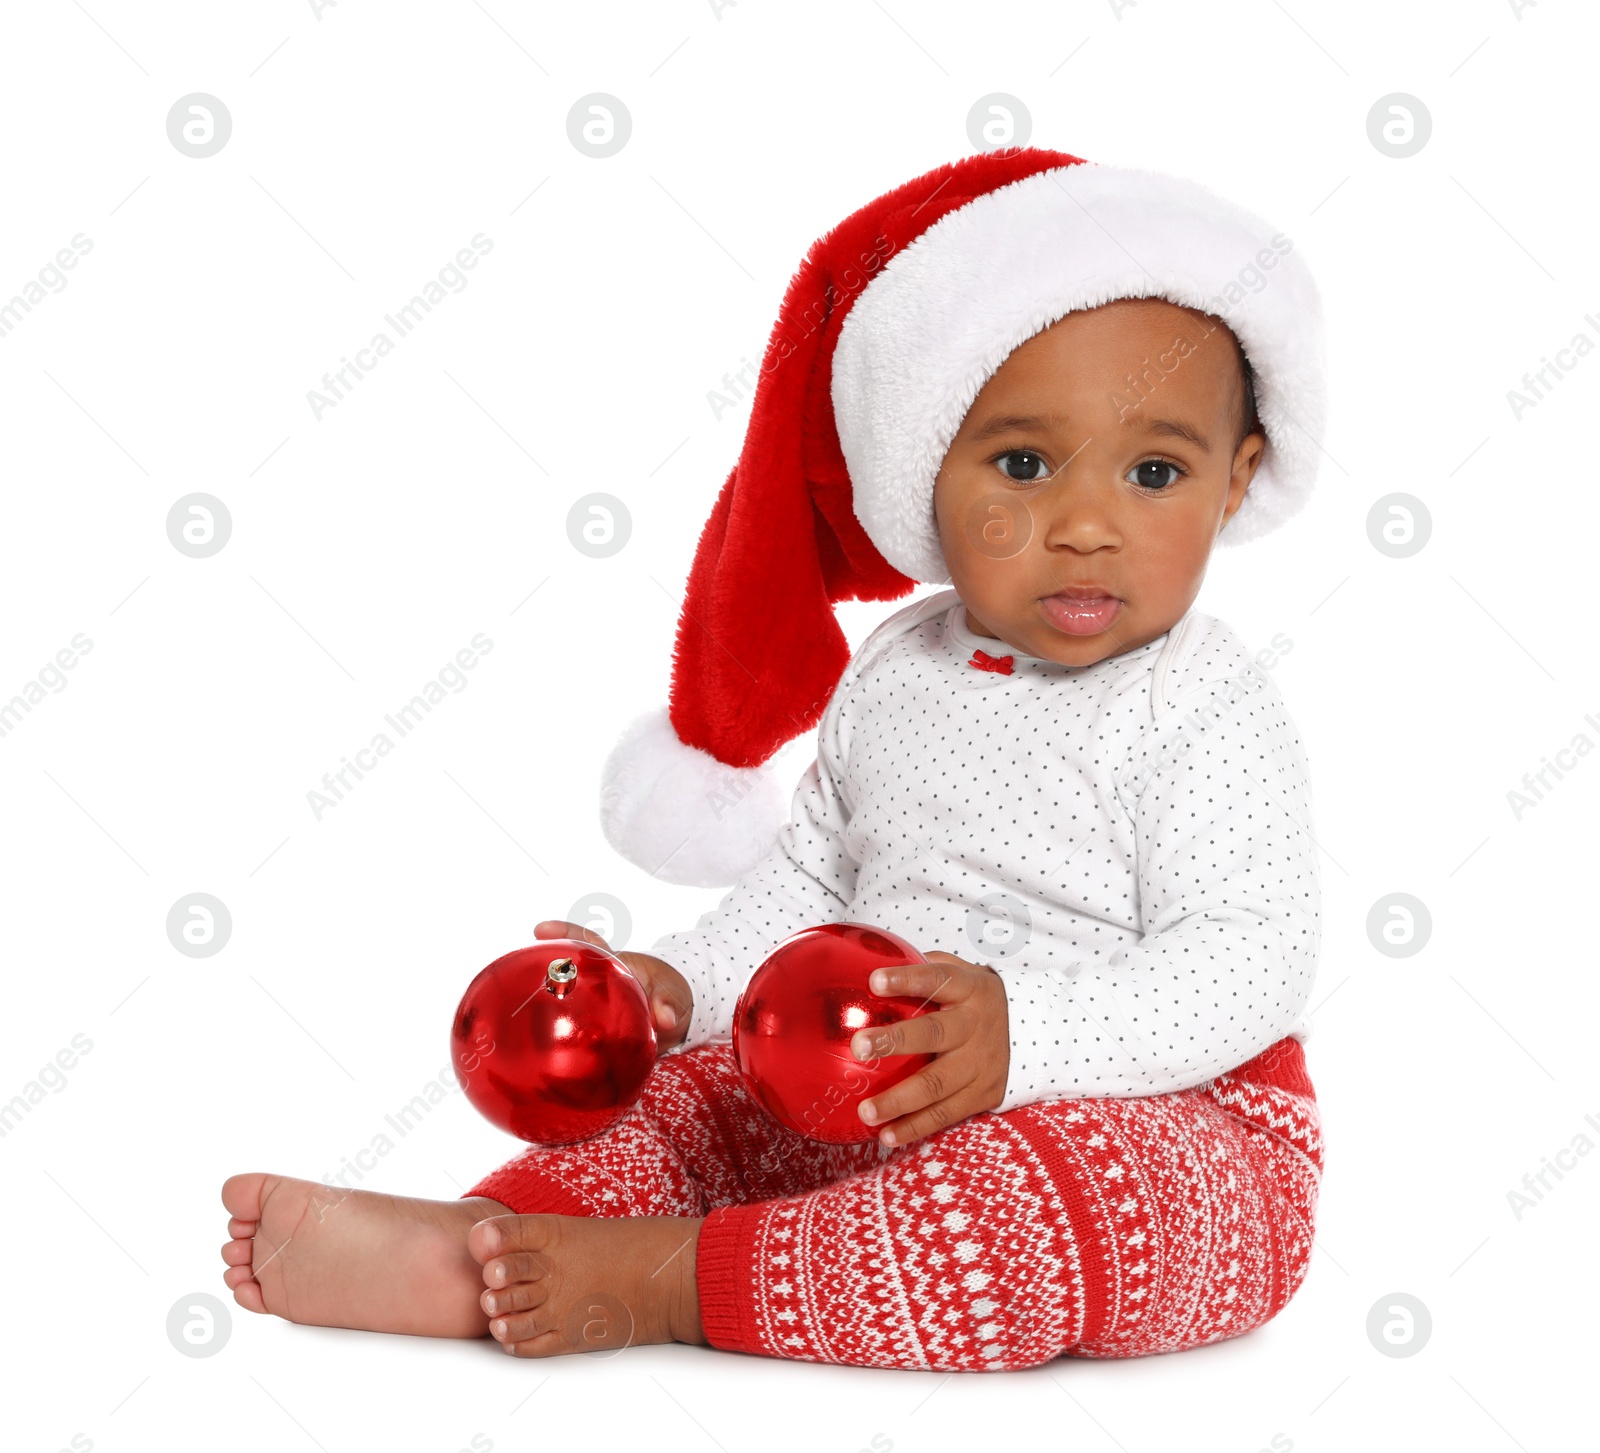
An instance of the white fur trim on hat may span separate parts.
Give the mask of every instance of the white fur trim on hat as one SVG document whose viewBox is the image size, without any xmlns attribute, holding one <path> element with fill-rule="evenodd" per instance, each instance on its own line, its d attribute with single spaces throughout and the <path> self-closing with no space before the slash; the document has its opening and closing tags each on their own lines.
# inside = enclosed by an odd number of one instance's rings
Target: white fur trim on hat
<svg viewBox="0 0 1600 1453">
<path fill-rule="evenodd" d="M 731 768 L 702 750 L 688 746 L 677 735 L 665 706 L 638 716 L 615 745 L 602 768 L 600 812 L 603 834 L 618 852 L 662 881 L 698 887 L 717 887 L 733 883 L 771 851 L 786 818 L 790 798 L 770 766 Z"/>
<path fill-rule="evenodd" d="M 852 480 L 854 509 L 869 538 L 892 566 L 918 582 L 949 582 L 933 511 L 933 480 L 977 393 L 1015 348 L 1066 314 L 1121 298 L 1156 297 L 1219 316 L 1235 333 L 1255 372 L 1257 410 L 1268 444 L 1244 501 L 1217 538 L 1221 544 L 1238 544 L 1273 530 L 1305 505 L 1315 478 L 1325 419 L 1321 307 L 1315 284 L 1290 239 L 1247 211 L 1186 179 L 1133 169 L 1086 163 L 1042 171 L 975 198 L 941 218 L 894 256 L 860 294 L 842 324 L 832 364 L 831 393 L 840 445 Z"/>
</svg>

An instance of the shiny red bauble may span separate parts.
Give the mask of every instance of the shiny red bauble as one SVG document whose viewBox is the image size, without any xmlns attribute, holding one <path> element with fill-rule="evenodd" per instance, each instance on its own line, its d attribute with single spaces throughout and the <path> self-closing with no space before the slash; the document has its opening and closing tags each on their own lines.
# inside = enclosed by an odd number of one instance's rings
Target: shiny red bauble
<svg viewBox="0 0 1600 1453">
<path fill-rule="evenodd" d="M 912 1074 L 933 1060 L 932 1054 L 893 1055 L 859 1062 L 851 1051 L 852 1036 L 864 1029 L 885 1026 L 937 1010 L 938 1005 L 919 996 L 878 996 L 869 988 L 869 975 L 879 967 L 926 963 L 926 957 L 907 941 L 883 929 L 857 923 L 832 923 L 799 931 L 780 943 L 754 973 L 735 1006 L 731 1045 L 745 1085 L 764 1108 L 785 1126 L 811 1139 L 842 1145 L 875 1139 L 879 1128 L 861 1121 L 857 1107 L 864 1100 Z"/>
<path fill-rule="evenodd" d="M 559 1145 L 587 1139 L 615 1124 L 637 1099 L 657 1057 L 656 1033 L 645 990 L 624 963 L 609 951 L 576 939 L 547 939 L 499 958 L 475 976 L 459 1004 L 451 1032 L 451 1059 L 466 1097 L 493 1125 L 535 1144 Z"/>
</svg>

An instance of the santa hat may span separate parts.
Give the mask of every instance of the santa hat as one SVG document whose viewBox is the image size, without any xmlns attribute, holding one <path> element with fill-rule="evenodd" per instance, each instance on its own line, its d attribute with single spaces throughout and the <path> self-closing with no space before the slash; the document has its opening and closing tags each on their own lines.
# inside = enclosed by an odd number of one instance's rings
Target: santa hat
<svg viewBox="0 0 1600 1453">
<path fill-rule="evenodd" d="M 1324 422 L 1321 310 L 1315 286 L 1290 238 L 1192 181 L 1034 148 L 1007 148 L 947 163 L 867 203 L 813 244 L 789 285 L 763 358 L 741 454 L 720 492 L 694 554 L 677 628 L 669 705 L 636 718 L 603 765 L 601 819 L 606 837 L 623 856 L 662 880 L 708 888 L 732 883 L 776 846 L 792 793 L 764 764 L 790 740 L 817 725 L 851 657 L 832 607 L 841 600 L 894 600 L 921 583 L 949 583 L 932 507 L 934 477 L 975 396 L 1013 350 L 1067 313 L 1121 298 L 1155 297 L 1221 317 L 1237 337 L 1252 371 L 1257 417 L 1267 445 L 1250 489 L 1217 541 L 1231 546 L 1272 531 L 1302 507 L 1313 485 Z"/>
</svg>

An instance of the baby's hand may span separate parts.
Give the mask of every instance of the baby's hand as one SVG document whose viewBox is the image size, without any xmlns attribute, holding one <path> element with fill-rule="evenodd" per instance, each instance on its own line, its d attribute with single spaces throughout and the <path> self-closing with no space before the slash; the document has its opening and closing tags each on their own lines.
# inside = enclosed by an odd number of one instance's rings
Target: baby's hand
<svg viewBox="0 0 1600 1453">
<path fill-rule="evenodd" d="M 567 921 L 546 920 L 535 927 L 536 939 L 569 938 L 593 944 L 615 954 L 641 984 L 650 1003 L 660 1052 L 675 1048 L 687 1038 L 693 1006 L 693 990 L 680 972 L 658 957 L 636 952 L 616 952 L 597 934 L 584 926 Z"/>
<path fill-rule="evenodd" d="M 857 1059 L 912 1053 L 935 1053 L 934 1062 L 858 1107 L 864 1122 L 881 1126 L 879 1140 L 886 1145 L 904 1145 L 998 1105 L 1003 1102 L 1009 1067 L 1009 1019 L 1004 983 L 994 970 L 936 950 L 927 954 L 929 963 L 874 970 L 868 982 L 874 993 L 887 996 L 916 996 L 939 1002 L 941 1009 L 886 1027 L 858 1032 L 851 1041 Z"/>
</svg>

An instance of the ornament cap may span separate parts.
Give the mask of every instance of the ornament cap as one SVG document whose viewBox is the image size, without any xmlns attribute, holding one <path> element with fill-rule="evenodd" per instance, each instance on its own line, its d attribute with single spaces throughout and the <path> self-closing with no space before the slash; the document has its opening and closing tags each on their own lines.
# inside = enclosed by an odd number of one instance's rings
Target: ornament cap
<svg viewBox="0 0 1600 1453">
<path fill-rule="evenodd" d="M 577 980 L 577 964 L 570 958 L 563 957 L 554 960 L 547 966 L 546 989 L 557 997 L 564 997 L 568 987 Z"/>
</svg>

